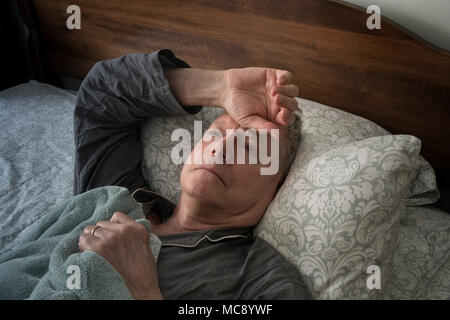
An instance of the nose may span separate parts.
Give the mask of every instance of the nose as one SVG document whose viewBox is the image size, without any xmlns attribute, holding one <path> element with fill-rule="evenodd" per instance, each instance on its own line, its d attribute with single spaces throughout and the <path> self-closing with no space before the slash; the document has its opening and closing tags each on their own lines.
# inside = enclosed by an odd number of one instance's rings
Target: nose
<svg viewBox="0 0 450 320">
<path fill-rule="evenodd" d="M 238 154 L 238 136 L 235 134 L 237 133 L 233 131 L 223 137 L 221 141 L 222 143 L 221 151 L 222 153 L 221 155 L 224 162 L 224 163 L 233 164 L 239 163 L 237 162 Z M 230 150 L 227 149 L 227 144 L 230 149 Z M 230 151 L 228 155 L 227 151 Z"/>
<path fill-rule="evenodd" d="M 210 151 L 210 156 L 213 157 L 222 158 L 223 162 L 221 163 L 225 164 L 226 162 L 226 141 L 224 136 L 221 140 L 212 142 L 213 143 L 212 147 Z"/>
</svg>

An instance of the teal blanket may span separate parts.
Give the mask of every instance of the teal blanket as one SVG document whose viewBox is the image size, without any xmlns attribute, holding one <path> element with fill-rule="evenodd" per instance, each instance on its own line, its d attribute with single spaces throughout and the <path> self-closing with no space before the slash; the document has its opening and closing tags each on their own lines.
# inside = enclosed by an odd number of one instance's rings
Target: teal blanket
<svg viewBox="0 0 450 320">
<path fill-rule="evenodd" d="M 95 225 L 98 220 L 109 220 L 114 212 L 119 211 L 126 213 L 132 218 L 147 227 L 150 232 L 151 224 L 145 217 L 140 206 L 132 197 L 127 189 L 122 187 L 109 186 L 95 189 L 69 199 L 59 204 L 35 225 L 18 246 L 0 254 L 0 299 L 133 299 L 124 281 L 111 264 L 94 252 L 90 251 L 79 253 L 78 240 L 86 225 Z M 150 245 L 156 259 L 159 253 L 161 243 L 155 234 L 150 233 Z"/>
</svg>

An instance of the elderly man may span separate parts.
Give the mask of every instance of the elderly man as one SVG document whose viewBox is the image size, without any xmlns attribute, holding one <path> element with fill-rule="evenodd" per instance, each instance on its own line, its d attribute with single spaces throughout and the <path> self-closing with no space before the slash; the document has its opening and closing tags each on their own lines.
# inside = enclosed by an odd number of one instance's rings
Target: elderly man
<svg viewBox="0 0 450 320">
<path fill-rule="evenodd" d="M 264 68 L 233 69 L 220 71 L 192 69 L 169 50 L 163 50 L 150 54 L 133 54 L 97 63 L 89 73 L 79 91 L 75 114 L 75 135 L 76 153 L 74 194 L 78 194 L 97 187 L 115 185 L 127 187 L 143 208 L 162 244 L 157 266 L 149 247 L 147 230 L 124 213 L 116 212 L 110 221 L 100 221 L 94 226 L 87 226 L 79 239 L 79 249 L 95 251 L 112 264 L 124 279 L 133 296 L 138 299 L 298 299 L 308 298 L 308 292 L 295 268 L 265 241 L 252 235 L 252 228 L 262 217 L 288 170 L 295 151 L 289 148 L 297 143 L 286 128 L 296 120 L 294 112 L 297 108 L 298 89 L 291 81 L 291 74 L 287 71 Z M 140 139 L 140 127 L 146 118 L 180 116 L 199 112 L 203 105 L 221 107 L 226 111 L 210 127 L 224 133 L 223 140 L 227 139 L 226 129 L 249 128 L 260 129 L 279 129 L 280 153 L 280 169 L 275 175 L 260 175 L 261 164 L 210 164 L 190 162 L 184 165 L 180 178 L 182 193 L 177 205 L 149 190 L 141 174 L 142 146 Z M 202 139 L 194 149 L 203 148 L 210 143 Z"/>
</svg>

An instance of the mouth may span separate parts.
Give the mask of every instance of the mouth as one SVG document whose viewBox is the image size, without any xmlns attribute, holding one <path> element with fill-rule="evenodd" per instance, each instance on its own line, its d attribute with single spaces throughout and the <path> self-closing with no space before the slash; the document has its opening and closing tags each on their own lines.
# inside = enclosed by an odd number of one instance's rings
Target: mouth
<svg viewBox="0 0 450 320">
<path fill-rule="evenodd" d="M 200 170 L 205 170 L 211 173 L 217 177 L 226 188 L 226 185 L 224 181 L 212 168 L 206 166 L 202 166 L 195 169 L 197 170 L 202 169 Z"/>
</svg>

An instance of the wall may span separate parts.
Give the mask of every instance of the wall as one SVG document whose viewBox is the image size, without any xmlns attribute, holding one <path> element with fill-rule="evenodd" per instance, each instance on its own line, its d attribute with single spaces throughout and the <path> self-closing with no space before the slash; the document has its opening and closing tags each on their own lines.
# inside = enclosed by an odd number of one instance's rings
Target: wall
<svg viewBox="0 0 450 320">
<path fill-rule="evenodd" d="M 436 46 L 450 51 L 450 0 L 342 0 L 344 1 L 365 8 L 372 4 L 380 6 L 382 15 L 390 19 L 399 24 Z"/>
</svg>

